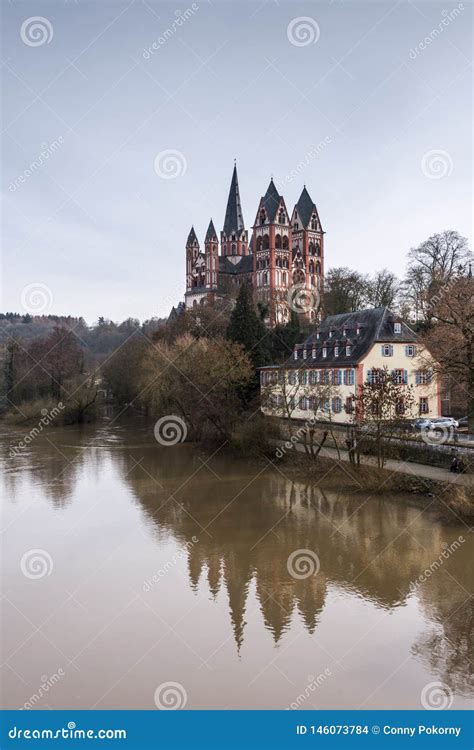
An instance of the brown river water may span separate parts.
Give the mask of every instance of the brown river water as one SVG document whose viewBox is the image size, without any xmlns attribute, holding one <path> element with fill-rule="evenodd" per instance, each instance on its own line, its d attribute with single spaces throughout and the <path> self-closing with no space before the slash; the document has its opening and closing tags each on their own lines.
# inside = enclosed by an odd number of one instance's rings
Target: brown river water
<svg viewBox="0 0 474 750">
<path fill-rule="evenodd" d="M 285 467 L 227 457 L 222 449 L 211 457 L 191 445 L 161 446 L 153 437 L 153 425 L 114 422 L 107 425 L 50 429 L 13 457 L 8 454 L 24 433 L 4 427 L 0 441 L 2 460 L 2 706 L 9 708 L 151 709 L 173 699 L 188 709 L 266 709 L 419 708 L 436 702 L 456 708 L 469 708 L 472 696 L 469 657 L 472 646 L 472 537 L 464 524 L 445 526 L 406 497 L 323 490 L 312 482 L 285 476 Z"/>
</svg>

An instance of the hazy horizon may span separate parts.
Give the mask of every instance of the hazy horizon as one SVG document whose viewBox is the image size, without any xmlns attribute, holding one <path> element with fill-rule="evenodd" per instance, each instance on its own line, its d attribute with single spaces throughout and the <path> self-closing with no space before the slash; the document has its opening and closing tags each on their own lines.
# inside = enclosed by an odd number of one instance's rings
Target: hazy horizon
<svg viewBox="0 0 474 750">
<path fill-rule="evenodd" d="M 38 313 L 83 316 L 90 325 L 101 315 L 112 319 L 165 317 L 185 294 L 185 240 L 193 224 L 202 247 L 210 217 L 221 232 L 234 159 L 237 163 L 245 225 L 250 232 L 259 201 L 272 175 L 291 212 L 305 183 L 317 205 L 326 238 L 326 267 L 349 266 L 367 274 L 384 267 L 402 277 L 408 250 L 434 233 L 451 228 L 468 237 L 472 249 L 472 79 L 471 4 L 419 2 L 219 2 L 175 3 L 132 0 L 128 2 L 12 2 L 3 6 L 3 236 L 4 258 L 3 311 L 31 312 L 32 288 L 46 303 Z"/>
</svg>

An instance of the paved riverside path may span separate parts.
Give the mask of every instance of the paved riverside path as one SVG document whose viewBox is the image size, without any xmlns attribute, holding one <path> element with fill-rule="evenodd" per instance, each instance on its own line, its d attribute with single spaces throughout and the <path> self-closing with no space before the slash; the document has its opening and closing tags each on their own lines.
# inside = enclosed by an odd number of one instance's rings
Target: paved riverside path
<svg viewBox="0 0 474 750">
<path fill-rule="evenodd" d="M 411 462 L 407 462 L 391 459 L 387 459 L 384 465 L 384 469 L 402 473 L 417 477 L 447 482 L 472 487 L 474 486 L 474 474 L 455 474 L 446 469 L 429 465 Z M 320 456 L 338 460 L 338 457 L 336 449 L 324 446 L 319 453 Z M 366 465 L 378 466 L 376 457 L 360 454 L 360 463 Z M 347 450 L 341 449 L 340 456 L 340 460 L 349 462 L 349 456 Z M 305 452 L 303 443 L 295 443 L 296 450 L 300 452 Z M 283 440 L 271 441 L 281 447 L 286 443 Z M 287 452 L 294 449 L 290 448 Z"/>
</svg>

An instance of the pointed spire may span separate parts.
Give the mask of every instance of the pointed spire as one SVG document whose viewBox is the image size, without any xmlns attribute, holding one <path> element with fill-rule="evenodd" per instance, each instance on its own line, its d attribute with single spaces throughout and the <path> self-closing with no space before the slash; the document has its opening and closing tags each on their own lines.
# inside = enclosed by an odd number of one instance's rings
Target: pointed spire
<svg viewBox="0 0 474 750">
<path fill-rule="evenodd" d="M 207 230 L 205 238 L 205 242 L 217 242 L 218 240 L 217 235 L 212 219 L 211 219 Z"/>
<path fill-rule="evenodd" d="M 196 244 L 199 246 L 199 243 L 193 226 L 192 226 L 187 239 L 186 246 L 186 247 L 190 247 Z"/>
<path fill-rule="evenodd" d="M 302 223 L 303 227 L 307 228 L 309 225 L 313 211 L 316 207 L 314 202 L 311 198 L 305 186 L 304 187 L 301 194 L 296 206 L 297 211 Z"/>
<path fill-rule="evenodd" d="M 236 164 L 234 164 L 234 168 L 231 183 L 228 199 L 223 230 L 224 234 L 228 236 L 234 232 L 240 234 L 245 228 L 241 205 L 238 180 Z"/>
<path fill-rule="evenodd" d="M 277 190 L 272 177 L 264 197 L 264 203 L 269 222 L 273 222 L 275 218 L 277 211 L 279 205 L 281 200 L 281 197 Z"/>
</svg>

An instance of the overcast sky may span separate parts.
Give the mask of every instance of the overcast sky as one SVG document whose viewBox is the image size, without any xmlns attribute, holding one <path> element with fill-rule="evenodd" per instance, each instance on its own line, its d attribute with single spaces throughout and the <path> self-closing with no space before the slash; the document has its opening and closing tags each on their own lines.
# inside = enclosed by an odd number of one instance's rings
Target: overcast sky
<svg viewBox="0 0 474 750">
<path fill-rule="evenodd" d="M 472 97 L 471 2 L 317 2 L 184 0 L 178 4 L 148 0 L 130 2 L 69 0 L 57 2 L 3 2 L 3 199 L 4 294 L 2 309 L 83 315 L 90 324 L 100 315 L 117 320 L 165 315 L 184 296 L 185 240 L 193 223 L 201 243 L 211 215 L 218 233 L 222 227 L 234 157 L 237 161 L 245 223 L 249 229 L 272 174 L 291 211 L 305 182 L 318 207 L 326 238 L 326 267 L 348 265 L 367 273 L 385 266 L 402 276 L 408 249 L 435 232 L 452 227 L 471 239 L 472 172 L 471 165 Z"/>
</svg>

